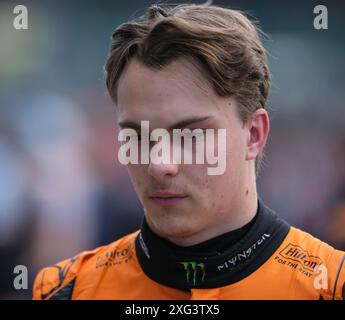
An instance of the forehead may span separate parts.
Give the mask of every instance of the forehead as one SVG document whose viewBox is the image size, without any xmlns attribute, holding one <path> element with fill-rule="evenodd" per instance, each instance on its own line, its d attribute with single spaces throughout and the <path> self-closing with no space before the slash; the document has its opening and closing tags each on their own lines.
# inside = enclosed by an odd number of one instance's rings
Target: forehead
<svg viewBox="0 0 345 320">
<path fill-rule="evenodd" d="M 229 112 L 229 98 L 225 99 L 217 96 L 206 80 L 199 68 L 188 60 L 184 59 L 177 60 L 160 70 L 156 70 L 145 66 L 136 59 L 131 59 L 121 76 L 119 80 L 117 96 L 117 107 L 118 121 L 130 120 L 139 122 L 142 120 L 149 120 L 154 126 L 161 127 L 167 126 L 171 123 L 190 117 L 201 116 L 206 116 L 219 117 L 224 104 L 227 104 L 227 112 Z"/>
</svg>

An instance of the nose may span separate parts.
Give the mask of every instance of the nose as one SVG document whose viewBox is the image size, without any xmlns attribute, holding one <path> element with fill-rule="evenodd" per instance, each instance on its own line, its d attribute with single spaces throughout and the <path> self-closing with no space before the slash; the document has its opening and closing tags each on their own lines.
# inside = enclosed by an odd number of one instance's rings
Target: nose
<svg viewBox="0 0 345 320">
<path fill-rule="evenodd" d="M 179 166 L 180 165 L 171 163 L 165 164 L 166 163 L 155 164 L 151 162 L 150 163 L 148 167 L 148 171 L 149 175 L 153 177 L 157 182 L 163 182 L 167 179 L 165 178 L 173 177 L 177 175 L 179 171 Z"/>
</svg>

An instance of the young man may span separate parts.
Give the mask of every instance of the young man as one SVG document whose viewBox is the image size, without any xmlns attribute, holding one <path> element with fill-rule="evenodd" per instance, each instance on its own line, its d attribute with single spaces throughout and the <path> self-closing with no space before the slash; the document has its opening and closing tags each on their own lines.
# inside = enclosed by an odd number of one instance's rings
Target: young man
<svg viewBox="0 0 345 320">
<path fill-rule="evenodd" d="M 269 132 L 269 119 L 265 106 L 270 84 L 270 77 L 265 54 L 259 35 L 259 29 L 240 12 L 214 6 L 200 5 L 182 5 L 170 8 L 151 7 L 145 16 L 122 25 L 114 31 L 106 67 L 106 81 L 109 92 L 115 104 L 120 128 L 140 135 L 143 121 L 148 121 L 151 130 L 164 129 L 171 133 L 176 129 L 211 129 L 215 131 L 225 129 L 226 139 L 205 147 L 225 155 L 225 169 L 222 174 L 208 175 L 208 164 L 152 161 L 128 165 L 130 176 L 145 212 L 141 230 L 93 251 L 89 251 L 42 270 L 36 278 L 34 289 L 34 299 L 345 299 L 345 254 L 333 248 L 310 235 L 289 225 L 268 208 L 257 195 L 256 180 L 262 154 Z M 192 145 L 190 153 L 195 155 L 196 145 Z M 148 142 L 152 150 L 157 140 Z M 186 143 L 180 149 L 187 148 Z"/>
</svg>

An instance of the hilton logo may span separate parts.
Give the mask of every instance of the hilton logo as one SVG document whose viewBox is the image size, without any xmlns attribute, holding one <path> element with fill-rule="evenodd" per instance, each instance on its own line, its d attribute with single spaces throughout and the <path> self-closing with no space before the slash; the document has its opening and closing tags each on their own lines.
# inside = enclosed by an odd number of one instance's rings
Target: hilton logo
<svg viewBox="0 0 345 320">
<path fill-rule="evenodd" d="M 307 251 L 296 245 L 290 244 L 282 250 L 279 254 L 286 259 L 294 261 L 298 263 L 305 269 L 309 271 L 314 272 L 317 267 L 322 264 L 322 260 L 318 257 L 310 255 L 309 255 Z"/>
<path fill-rule="evenodd" d="M 96 268 L 105 267 L 109 267 L 114 265 L 118 265 L 126 263 L 132 258 L 133 253 L 132 246 L 132 242 L 125 247 L 123 248 L 115 248 L 106 252 L 106 253 L 102 255 L 97 258 L 96 267 Z"/>
</svg>

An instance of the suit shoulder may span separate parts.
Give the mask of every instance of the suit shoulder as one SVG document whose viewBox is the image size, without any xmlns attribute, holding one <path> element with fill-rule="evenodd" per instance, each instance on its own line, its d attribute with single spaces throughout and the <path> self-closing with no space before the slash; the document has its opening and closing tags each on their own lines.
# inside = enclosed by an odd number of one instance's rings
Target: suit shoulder
<svg viewBox="0 0 345 320">
<path fill-rule="evenodd" d="M 114 253 L 119 252 L 121 253 L 133 250 L 133 240 L 140 231 L 136 231 L 121 238 L 107 245 L 99 247 L 93 250 L 82 252 L 71 258 L 58 262 L 52 266 L 46 267 L 39 271 L 35 279 L 33 289 L 33 299 L 38 300 L 53 299 L 66 300 L 71 299 L 75 282 L 79 274 L 87 269 L 86 272 L 92 272 L 97 269 L 89 267 L 92 266 L 101 266 L 110 262 L 114 257 Z"/>
<path fill-rule="evenodd" d="M 333 247 L 327 243 L 315 237 L 309 233 L 301 230 L 295 227 L 291 227 L 291 231 L 289 235 L 289 244 L 291 244 L 290 248 L 296 247 L 296 248 L 300 247 L 310 255 L 320 257 L 325 264 L 331 258 L 337 256 L 340 260 L 345 253 L 344 251 L 337 250 Z M 294 251 L 289 251 L 292 252 Z"/>
<path fill-rule="evenodd" d="M 293 259 L 304 267 L 313 271 L 318 278 L 323 279 L 327 279 L 327 284 L 323 291 L 323 297 L 327 296 L 329 299 L 345 299 L 345 252 L 334 248 L 330 245 L 306 232 L 292 226 L 288 239 L 288 241 L 281 253 L 287 258 Z"/>
</svg>

